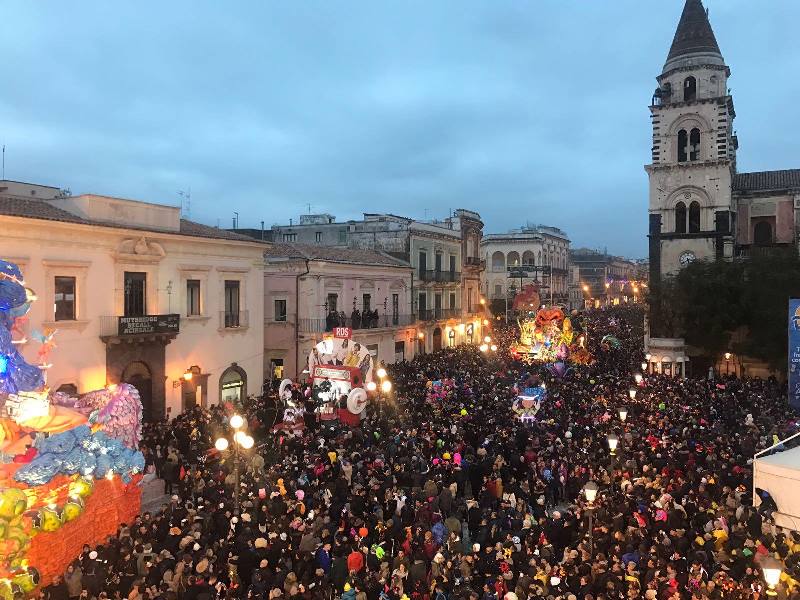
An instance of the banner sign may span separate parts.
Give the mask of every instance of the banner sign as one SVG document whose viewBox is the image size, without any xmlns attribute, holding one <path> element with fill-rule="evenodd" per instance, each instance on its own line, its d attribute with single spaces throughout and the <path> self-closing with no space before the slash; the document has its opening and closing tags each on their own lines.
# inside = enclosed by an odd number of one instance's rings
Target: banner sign
<svg viewBox="0 0 800 600">
<path fill-rule="evenodd" d="M 180 314 L 167 314 L 162 315 L 134 316 L 136 317 L 123 316 L 119 317 L 118 324 L 118 336 L 142 334 L 165 333 L 173 333 L 177 334 L 179 332 Z"/>
<path fill-rule="evenodd" d="M 352 328 L 346 327 L 335 327 L 333 333 L 334 331 L 334 338 L 339 339 L 352 339 Z"/>
<path fill-rule="evenodd" d="M 788 402 L 790 406 L 796 410 L 800 410 L 800 299 L 793 299 L 789 300 L 788 337 Z"/>
</svg>

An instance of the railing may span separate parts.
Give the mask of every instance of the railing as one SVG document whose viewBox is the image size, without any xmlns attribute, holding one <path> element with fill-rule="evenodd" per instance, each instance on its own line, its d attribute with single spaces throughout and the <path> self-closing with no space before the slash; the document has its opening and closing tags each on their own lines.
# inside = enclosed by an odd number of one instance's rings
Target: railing
<svg viewBox="0 0 800 600">
<path fill-rule="evenodd" d="M 219 311 L 220 325 L 219 324 L 220 329 L 241 329 L 249 327 L 249 310 L 240 310 L 238 311 Z"/>
<path fill-rule="evenodd" d="M 427 271 L 421 270 L 418 271 L 419 279 L 424 282 L 456 283 L 460 282 L 460 272 L 456 271 L 428 270 Z"/>
<path fill-rule="evenodd" d="M 176 335 L 180 328 L 180 314 L 165 314 L 161 315 L 127 316 L 99 316 L 100 332 L 100 337 L 111 337 L 116 336 L 123 337 L 137 335 L 160 334 L 169 334 Z"/>
<path fill-rule="evenodd" d="M 766 258 L 787 255 L 793 251 L 794 247 L 792 244 L 775 244 L 771 245 L 761 246 L 754 245 L 737 247 L 736 252 L 737 257 L 742 258 Z"/>
<path fill-rule="evenodd" d="M 485 260 L 477 257 L 465 257 L 465 265 L 467 266 L 485 268 Z"/>
<path fill-rule="evenodd" d="M 434 308 L 432 309 L 422 309 L 418 310 L 419 320 L 422 321 L 430 321 L 454 318 L 459 318 L 461 315 L 461 308 Z"/>
<path fill-rule="evenodd" d="M 304 333 L 321 333 L 333 330 L 334 327 L 348 327 L 354 330 L 363 330 L 379 328 L 402 327 L 413 325 L 416 321 L 416 315 L 411 314 L 401 315 L 386 314 L 366 319 L 362 318 L 354 320 L 350 317 L 337 316 L 337 317 L 330 316 L 327 318 L 300 318 L 298 324 L 299 330 Z"/>
</svg>

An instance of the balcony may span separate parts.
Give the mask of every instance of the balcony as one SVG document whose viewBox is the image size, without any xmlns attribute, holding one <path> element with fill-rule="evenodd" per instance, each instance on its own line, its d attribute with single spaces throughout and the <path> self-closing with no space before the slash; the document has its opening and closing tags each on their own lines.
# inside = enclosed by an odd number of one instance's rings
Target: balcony
<svg viewBox="0 0 800 600">
<path fill-rule="evenodd" d="M 219 311 L 219 330 L 243 330 L 248 328 L 249 324 L 249 310 L 240 310 L 236 312 L 230 311 Z"/>
<path fill-rule="evenodd" d="M 433 321 L 454 318 L 461 318 L 462 312 L 460 308 L 434 308 L 432 309 L 422 309 L 418 310 L 419 320 L 422 321 Z"/>
<path fill-rule="evenodd" d="M 173 339 L 180 331 L 180 314 L 163 314 L 161 315 L 127 316 L 100 316 L 100 336 L 105 342 L 114 341 L 139 341 L 162 338 Z"/>
<path fill-rule="evenodd" d="M 365 320 L 360 318 L 354 322 L 351 317 L 342 318 L 341 316 L 334 318 L 332 315 L 327 318 L 301 318 L 298 323 L 299 331 L 303 333 L 322 333 L 332 331 L 334 327 L 347 327 L 357 331 L 382 328 L 405 327 L 414 325 L 416 321 L 416 316 L 411 314 L 407 315 L 390 315 L 378 315 L 377 319 L 373 318 Z"/>
<path fill-rule="evenodd" d="M 465 266 L 469 267 L 473 267 L 481 269 L 485 268 L 485 260 L 477 257 L 465 257 L 464 262 Z"/>
<path fill-rule="evenodd" d="M 459 283 L 461 278 L 460 272 L 456 271 L 426 270 L 419 270 L 418 274 L 420 281 L 426 282 L 447 283 Z"/>
<path fill-rule="evenodd" d="M 736 257 L 741 259 L 758 258 L 768 258 L 786 256 L 795 250 L 794 245 L 790 243 L 790 244 L 751 245 L 738 246 L 736 249 Z"/>
</svg>

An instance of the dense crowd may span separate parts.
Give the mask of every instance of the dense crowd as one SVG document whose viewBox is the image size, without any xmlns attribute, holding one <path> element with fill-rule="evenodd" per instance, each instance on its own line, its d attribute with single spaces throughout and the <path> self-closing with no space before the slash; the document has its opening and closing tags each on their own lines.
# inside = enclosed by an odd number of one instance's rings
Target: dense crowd
<svg viewBox="0 0 800 600">
<path fill-rule="evenodd" d="M 771 522 L 769 501 L 753 508 L 751 458 L 757 450 L 796 430 L 795 417 L 787 410 L 784 390 L 774 380 L 681 379 L 647 375 L 639 386 L 632 375 L 642 360 L 641 312 L 624 308 L 588 313 L 582 317 L 596 362 L 554 377 L 544 366 L 518 363 L 505 350 L 517 335 L 513 327 L 493 331 L 497 354 L 465 346 L 422 355 L 388 367 L 395 394 L 372 403 L 358 429 L 319 423 L 309 413 L 303 433 L 271 433 L 268 398 L 235 408 L 245 416 L 257 447 L 242 457 L 238 510 L 235 506 L 233 459 L 213 451 L 213 439 L 230 434 L 230 406 L 193 411 L 147 429 L 142 448 L 150 465 L 165 482 L 171 501 L 156 512 L 144 514 L 98 548 L 86 547 L 61 580 L 43 590 L 49 599 L 106 598 L 205 600 L 212 598 L 378 600 L 525 600 L 535 597 L 571 600 L 760 598 L 766 592 L 759 562 L 771 553 L 785 560 L 787 575 L 781 592 L 795 596 L 793 579 L 800 537 L 777 530 Z M 520 389 L 545 384 L 548 393 L 533 421 L 519 421 L 511 406 Z M 600 489 L 591 508 L 581 491 L 592 480 Z M 599 345 L 605 334 L 620 340 L 619 348 Z M 312 408 L 301 385 L 294 400 Z M 615 455 L 609 452 L 608 435 L 620 438 Z M 624 422 L 617 411 L 627 409 Z"/>
</svg>

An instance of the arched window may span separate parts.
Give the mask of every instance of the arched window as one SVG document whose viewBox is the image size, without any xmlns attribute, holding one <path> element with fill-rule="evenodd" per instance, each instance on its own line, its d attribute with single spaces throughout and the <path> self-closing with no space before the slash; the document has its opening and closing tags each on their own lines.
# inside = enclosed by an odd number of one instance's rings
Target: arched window
<svg viewBox="0 0 800 600">
<path fill-rule="evenodd" d="M 693 128 L 690 133 L 690 137 L 689 140 L 690 144 L 689 151 L 689 161 L 697 161 L 700 156 L 700 130 L 697 128 Z"/>
<path fill-rule="evenodd" d="M 684 101 L 687 102 L 692 101 L 696 99 L 696 80 L 693 76 L 688 76 L 684 81 Z"/>
<path fill-rule="evenodd" d="M 686 205 L 682 202 L 678 202 L 675 208 L 675 233 L 686 233 L 686 222 L 687 214 Z"/>
<path fill-rule="evenodd" d="M 522 260 L 522 264 L 527 266 L 531 266 L 535 265 L 535 257 L 533 252 L 529 250 L 523 251 Z"/>
<path fill-rule="evenodd" d="M 688 138 L 687 133 L 685 129 L 681 129 L 678 133 L 678 147 L 677 158 L 678 162 L 687 162 L 687 152 Z"/>
<path fill-rule="evenodd" d="M 772 235 L 772 225 L 767 221 L 759 221 L 754 225 L 753 234 L 753 244 L 761 246 L 773 244 Z"/>
<path fill-rule="evenodd" d="M 505 271 L 505 256 L 501 251 L 497 251 L 492 254 L 492 271 L 498 272 Z"/>
<path fill-rule="evenodd" d="M 689 225 L 689 233 L 700 233 L 700 205 L 697 201 L 693 201 L 689 207 L 689 217 L 688 221 Z"/>
<path fill-rule="evenodd" d="M 520 257 L 518 252 L 513 251 L 508 253 L 506 260 L 507 267 L 518 267 L 520 264 Z"/>
</svg>

